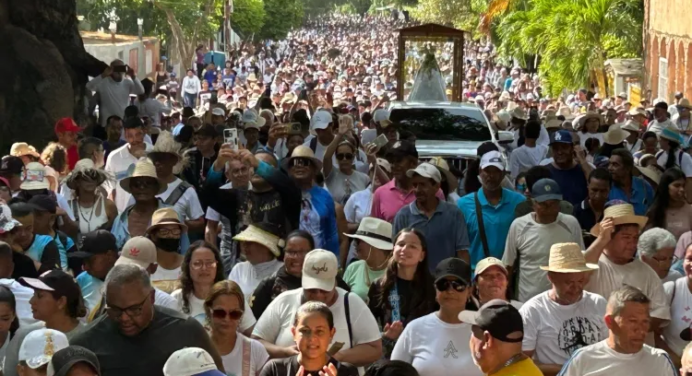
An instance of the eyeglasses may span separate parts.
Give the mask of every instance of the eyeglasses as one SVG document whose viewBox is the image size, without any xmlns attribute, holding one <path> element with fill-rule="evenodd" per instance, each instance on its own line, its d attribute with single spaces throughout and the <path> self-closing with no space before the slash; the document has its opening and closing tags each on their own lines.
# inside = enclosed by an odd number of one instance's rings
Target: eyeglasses
<svg viewBox="0 0 692 376">
<path fill-rule="evenodd" d="M 354 155 L 350 153 L 337 153 L 336 156 L 337 160 L 352 160 L 354 157 Z"/>
<path fill-rule="evenodd" d="M 435 288 L 439 291 L 441 292 L 446 291 L 451 287 L 457 292 L 464 292 L 468 286 L 458 281 L 452 281 L 444 279 L 436 282 L 435 283 Z"/>
<path fill-rule="evenodd" d="M 207 269 L 211 269 L 216 267 L 217 263 L 216 261 L 196 261 L 191 264 L 191 268 L 194 270 L 199 270 L 203 268 Z"/>
<path fill-rule="evenodd" d="M 110 305 L 106 307 L 106 312 L 112 319 L 116 320 L 120 320 L 124 312 L 132 319 L 136 318 L 142 314 L 144 305 L 151 297 L 150 295 L 147 295 L 144 300 L 140 303 L 131 306 L 126 308 L 121 308 Z"/>
<path fill-rule="evenodd" d="M 244 312 L 241 310 L 236 310 L 228 311 L 221 309 L 216 309 L 212 311 L 212 317 L 216 319 L 224 319 L 228 317 L 232 320 L 240 320 Z"/>
<path fill-rule="evenodd" d="M 284 255 L 286 255 L 286 257 L 297 258 L 301 258 L 305 257 L 308 253 L 307 252 L 299 251 L 284 251 Z"/>
<path fill-rule="evenodd" d="M 311 160 L 307 158 L 298 157 L 291 159 L 290 166 L 293 167 L 306 167 L 311 166 L 312 162 Z"/>
<path fill-rule="evenodd" d="M 146 179 L 132 179 L 129 185 L 133 188 L 144 189 L 157 186 L 158 182 L 154 179 L 148 178 L 144 178 Z"/>
<path fill-rule="evenodd" d="M 160 236 L 162 236 L 167 237 L 165 236 L 180 237 L 182 233 L 182 232 L 180 228 L 176 228 L 178 229 L 159 229 L 157 233 Z"/>
</svg>

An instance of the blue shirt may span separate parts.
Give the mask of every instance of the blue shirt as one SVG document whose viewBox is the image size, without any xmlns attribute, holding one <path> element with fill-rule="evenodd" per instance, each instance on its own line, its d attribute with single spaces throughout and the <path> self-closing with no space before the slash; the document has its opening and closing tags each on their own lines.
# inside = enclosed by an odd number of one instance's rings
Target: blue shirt
<svg viewBox="0 0 692 376">
<path fill-rule="evenodd" d="M 80 288 L 89 313 L 100 303 L 102 298 L 104 281 L 94 277 L 87 272 L 83 272 L 77 276 L 76 281 Z"/>
<path fill-rule="evenodd" d="M 122 249 L 125 243 L 131 238 L 128 227 L 129 219 L 129 215 L 135 205 L 131 205 L 115 218 L 112 228 L 111 233 L 115 236 L 118 249 Z M 180 246 L 180 253 L 185 254 L 190 246 L 189 238 L 187 233 L 183 233 L 181 237 Z M 168 207 L 172 207 L 164 203 L 159 199 L 157 199 L 158 203 L 158 209 Z M 178 212 L 180 223 L 184 223 L 184 220 Z"/>
<path fill-rule="evenodd" d="M 303 191 L 300 220 L 300 229 L 308 232 L 313 236 L 316 247 L 331 251 L 339 258 L 339 241 L 336 220 L 335 206 L 332 196 L 324 189 L 316 185 L 307 191 Z"/>
<path fill-rule="evenodd" d="M 621 200 L 632 204 L 636 215 L 644 216 L 648 210 L 653 201 L 655 193 L 651 185 L 640 177 L 632 177 L 632 183 L 631 194 L 630 198 L 621 188 L 612 183 L 608 199 L 608 201 L 615 200 Z"/>
<path fill-rule="evenodd" d="M 427 256 L 429 269 L 433 274 L 437 265 L 444 259 L 457 256 L 457 251 L 470 249 L 466 223 L 462 212 L 454 205 L 438 199 L 439 203 L 431 218 L 420 212 L 415 201 L 401 208 L 394 218 L 392 239 L 396 236 L 400 230 L 410 227 L 420 230 L 425 236 L 428 251 Z"/>
<path fill-rule="evenodd" d="M 523 195 L 511 190 L 503 188 L 501 201 L 495 206 L 492 206 L 485 197 L 482 187 L 477 193 L 481 208 L 486 238 L 488 243 L 489 251 L 489 256 L 501 259 L 504 253 L 505 245 L 505 241 L 514 218 L 514 212 L 517 205 L 527 199 Z M 477 263 L 486 257 L 483 247 L 478 224 L 475 201 L 474 197 L 475 193 L 471 193 L 462 197 L 458 200 L 457 205 L 464 215 L 466 223 L 468 236 L 470 240 L 470 246 L 469 250 L 471 262 L 471 266 L 474 270 Z"/>
<path fill-rule="evenodd" d="M 175 136 L 179 135 L 184 126 L 184 125 L 182 122 L 178 124 L 172 129 L 172 135 Z"/>
<path fill-rule="evenodd" d="M 587 180 L 582 168 L 579 164 L 570 169 L 565 170 L 559 169 L 551 164 L 547 166 L 551 172 L 553 180 L 557 182 L 559 186 L 564 200 L 570 202 L 573 206 L 577 206 L 587 197 L 588 193 Z"/>
</svg>

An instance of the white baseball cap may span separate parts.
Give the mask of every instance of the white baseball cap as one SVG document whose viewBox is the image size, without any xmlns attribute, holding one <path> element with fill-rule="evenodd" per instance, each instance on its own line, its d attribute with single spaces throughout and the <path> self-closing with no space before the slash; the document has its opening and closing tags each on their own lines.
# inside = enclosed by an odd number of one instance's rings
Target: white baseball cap
<svg viewBox="0 0 692 376">
<path fill-rule="evenodd" d="M 322 249 L 316 249 L 309 252 L 306 256 L 303 267 L 302 274 L 302 285 L 303 289 L 317 289 L 325 291 L 332 291 L 336 284 L 336 278 L 338 271 L 338 262 L 336 256 L 332 252 Z"/>
<path fill-rule="evenodd" d="M 45 168 L 41 163 L 35 162 L 30 162 L 25 166 L 23 180 L 20 186 L 20 190 L 32 190 L 49 189 L 49 183 L 46 177 Z"/>
<path fill-rule="evenodd" d="M 174 352 L 167 360 L 163 368 L 164 376 L 225 376 L 225 373 L 219 371 L 211 355 L 205 349 L 194 347 L 189 347 Z"/>
<path fill-rule="evenodd" d="M 374 112 L 372 120 L 376 123 L 378 123 L 384 120 L 389 120 L 390 114 L 390 112 L 386 110 L 382 109 L 379 109 Z"/>
<path fill-rule="evenodd" d="M 484 169 L 488 167 L 493 166 L 503 171 L 505 170 L 505 165 L 501 153 L 497 151 L 490 151 L 483 155 L 481 159 L 480 166 L 481 169 Z"/>
<path fill-rule="evenodd" d="M 437 183 L 441 183 L 441 175 L 439 171 L 436 167 L 429 163 L 420 163 L 415 169 L 411 169 L 407 171 L 406 175 L 410 178 L 415 174 L 417 174 L 423 177 L 428 178 L 433 180 Z"/>
<path fill-rule="evenodd" d="M 115 263 L 115 265 L 128 264 L 140 266 L 145 269 L 149 267 L 150 264 L 157 263 L 157 250 L 155 244 L 148 238 L 142 236 L 138 236 L 132 238 L 125 243 L 123 247 L 119 258 Z"/>
<path fill-rule="evenodd" d="M 26 362 L 27 366 L 32 369 L 36 369 L 49 363 L 52 357 L 56 352 L 69 346 L 68 338 L 61 332 L 55 330 L 43 328 L 30 332 L 24 339 L 19 350 L 18 360 Z"/>
<path fill-rule="evenodd" d="M 224 116 L 225 118 L 225 112 L 222 108 L 216 107 L 212 109 L 212 115 L 217 116 Z"/>
<path fill-rule="evenodd" d="M 323 110 L 318 110 L 311 119 L 310 125 L 310 129 L 314 131 L 314 130 L 319 129 L 326 129 L 332 121 L 332 116 L 330 112 Z"/>
</svg>

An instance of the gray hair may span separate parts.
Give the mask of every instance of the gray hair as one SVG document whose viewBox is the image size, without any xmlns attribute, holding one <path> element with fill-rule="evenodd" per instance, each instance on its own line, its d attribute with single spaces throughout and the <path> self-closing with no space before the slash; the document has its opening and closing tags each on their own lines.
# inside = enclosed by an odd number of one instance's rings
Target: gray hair
<svg viewBox="0 0 692 376">
<path fill-rule="evenodd" d="M 621 288 L 612 292 L 608 301 L 607 310 L 607 314 L 614 316 L 619 316 L 626 303 L 630 302 L 644 304 L 649 304 L 650 300 L 642 291 L 634 287 L 627 285 L 623 285 Z"/>
<path fill-rule="evenodd" d="M 149 290 L 153 288 L 151 282 L 148 272 L 143 268 L 137 265 L 129 264 L 121 264 L 113 267 L 107 275 L 105 280 L 106 290 L 111 286 L 119 286 L 135 282 L 139 282 L 143 288 Z"/>
<path fill-rule="evenodd" d="M 637 247 L 640 257 L 643 256 L 651 257 L 655 256 L 658 251 L 665 248 L 675 248 L 677 243 L 674 235 L 666 229 L 660 228 L 651 228 L 643 233 L 639 238 Z"/>
</svg>

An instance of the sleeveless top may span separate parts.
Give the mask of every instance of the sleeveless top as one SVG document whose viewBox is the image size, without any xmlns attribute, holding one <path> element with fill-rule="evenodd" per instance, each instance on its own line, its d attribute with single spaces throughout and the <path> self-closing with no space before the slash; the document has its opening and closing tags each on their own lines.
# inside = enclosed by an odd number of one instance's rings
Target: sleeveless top
<svg viewBox="0 0 692 376">
<path fill-rule="evenodd" d="M 104 198 L 98 194 L 94 205 L 90 208 L 83 208 L 79 203 L 77 198 L 70 200 L 69 204 L 72 209 L 75 218 L 79 225 L 78 248 L 81 248 L 83 238 L 85 234 L 96 230 L 108 222 L 108 217 L 106 211 L 106 207 Z"/>
</svg>

